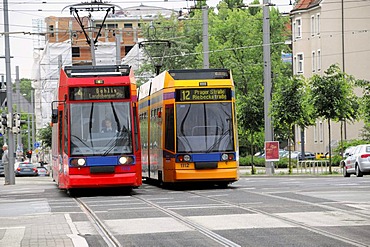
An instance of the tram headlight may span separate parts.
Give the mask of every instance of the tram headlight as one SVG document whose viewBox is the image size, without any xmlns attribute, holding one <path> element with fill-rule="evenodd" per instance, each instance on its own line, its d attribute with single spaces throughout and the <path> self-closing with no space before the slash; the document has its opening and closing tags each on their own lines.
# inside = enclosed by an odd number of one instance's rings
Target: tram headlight
<svg viewBox="0 0 370 247">
<path fill-rule="evenodd" d="M 134 162 L 133 158 L 129 156 L 121 156 L 119 159 L 119 163 L 123 165 L 127 165 L 135 163 Z"/>
<path fill-rule="evenodd" d="M 190 155 L 184 155 L 184 161 L 189 162 L 191 161 L 191 159 Z"/>
<path fill-rule="evenodd" d="M 85 166 L 86 164 L 86 160 L 83 158 L 73 158 L 75 159 L 71 159 L 70 162 L 71 165 L 76 167 L 81 166 Z"/>
<path fill-rule="evenodd" d="M 232 154 L 223 153 L 221 157 L 222 161 L 230 161 L 234 160 L 234 154 L 230 153 Z"/>
<path fill-rule="evenodd" d="M 177 161 L 180 162 L 190 162 L 191 160 L 191 156 L 187 154 L 183 155 L 178 155 L 177 157 Z"/>
</svg>

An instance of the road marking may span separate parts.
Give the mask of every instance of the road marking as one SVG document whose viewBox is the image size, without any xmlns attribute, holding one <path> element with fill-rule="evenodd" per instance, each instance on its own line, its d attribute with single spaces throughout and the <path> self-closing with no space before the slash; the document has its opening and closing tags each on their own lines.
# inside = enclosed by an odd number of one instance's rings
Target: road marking
<svg viewBox="0 0 370 247">
<path fill-rule="evenodd" d="M 89 246 L 85 238 L 84 238 L 78 235 L 80 234 L 76 227 L 72 221 L 72 220 L 69 214 L 64 214 L 66 221 L 68 224 L 71 230 L 72 234 L 67 234 L 67 235 L 72 241 L 75 247 L 87 247 Z"/>
<path fill-rule="evenodd" d="M 211 230 L 219 230 L 242 229 L 265 228 L 297 227 L 275 218 L 260 214 L 235 214 L 233 215 L 226 215 L 204 216 L 192 216 L 187 218 Z"/>
<path fill-rule="evenodd" d="M 0 228 L 0 230 L 3 229 L 5 229 L 5 233 L 3 238 L 0 241 L 0 246 L 13 247 L 17 247 L 21 246 L 21 242 L 24 236 L 25 231 L 25 227 L 13 227 L 9 228 Z"/>
<path fill-rule="evenodd" d="M 195 230 L 185 225 L 178 221 L 169 217 L 158 217 L 156 218 L 144 218 L 128 219 L 106 220 L 105 222 L 109 227 L 115 234 L 136 234 L 155 233 L 174 232 L 191 231 Z"/>
<path fill-rule="evenodd" d="M 350 214 L 339 211 L 326 211 L 322 212 L 311 212 L 289 213 L 284 213 L 274 214 L 284 218 L 296 221 L 307 225 L 316 227 L 329 226 L 355 226 L 370 225 L 370 220 L 365 218 L 354 215 L 350 215 Z"/>
</svg>

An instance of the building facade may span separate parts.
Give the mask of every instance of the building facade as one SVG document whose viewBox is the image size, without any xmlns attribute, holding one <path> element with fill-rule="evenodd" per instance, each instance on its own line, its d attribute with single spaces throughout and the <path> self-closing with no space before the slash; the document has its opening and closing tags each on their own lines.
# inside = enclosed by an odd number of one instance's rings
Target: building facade
<svg viewBox="0 0 370 247">
<path fill-rule="evenodd" d="M 108 15 L 107 18 L 101 17 L 80 17 L 81 26 L 74 17 L 60 17 L 52 16 L 45 18 L 45 38 L 43 46 L 38 45 L 38 49 L 35 53 L 35 74 L 33 80 L 33 88 L 35 88 L 35 106 L 36 128 L 41 129 L 50 123 L 51 113 L 51 105 L 58 85 L 59 71 L 60 66 L 81 65 L 92 65 L 91 47 L 88 42 L 89 39 L 98 41 L 94 44 L 95 61 L 95 65 L 119 64 L 126 55 L 138 42 L 142 36 L 142 24 L 157 20 L 159 16 L 167 18 L 173 15 L 179 15 L 176 11 L 158 7 L 140 5 L 139 6 L 122 9 Z"/>
<path fill-rule="evenodd" d="M 369 47 L 370 37 L 370 5 L 363 1 L 339 0 L 300 0 L 290 13 L 291 17 L 292 31 L 293 74 L 297 75 L 302 75 L 306 78 L 310 78 L 315 74 L 324 75 L 324 72 L 333 64 L 338 64 L 344 72 L 358 79 L 370 80 L 370 73 L 368 72 L 370 67 L 370 51 Z M 327 152 L 329 148 L 329 137 L 327 120 L 317 119 L 315 125 L 304 130 L 304 137 L 301 136 L 301 131 L 298 127 L 295 132 L 295 150 L 301 150 L 301 141 L 303 138 L 305 145 L 305 150 L 315 152 Z M 363 121 L 353 123 L 349 122 L 342 123 L 338 123 L 331 121 L 331 146 L 335 147 L 339 145 L 341 139 L 345 140 L 360 139 Z M 360 95 L 362 91 L 356 88 L 356 94 Z"/>
</svg>

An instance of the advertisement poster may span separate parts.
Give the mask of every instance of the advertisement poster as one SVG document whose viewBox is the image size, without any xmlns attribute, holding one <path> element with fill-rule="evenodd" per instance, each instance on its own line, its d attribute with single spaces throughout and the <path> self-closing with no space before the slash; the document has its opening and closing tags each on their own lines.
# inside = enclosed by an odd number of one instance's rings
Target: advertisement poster
<svg viewBox="0 0 370 247">
<path fill-rule="evenodd" d="M 267 161 L 279 161 L 279 142 L 277 141 L 268 141 L 266 142 L 265 143 L 265 154 L 266 152 L 265 159 Z"/>
</svg>

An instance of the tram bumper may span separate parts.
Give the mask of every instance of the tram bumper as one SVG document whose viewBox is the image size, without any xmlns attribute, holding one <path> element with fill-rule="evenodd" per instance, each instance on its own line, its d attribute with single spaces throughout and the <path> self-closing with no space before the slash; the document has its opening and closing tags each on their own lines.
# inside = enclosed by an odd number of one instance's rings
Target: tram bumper
<svg viewBox="0 0 370 247">
<path fill-rule="evenodd" d="M 138 178 L 137 173 L 121 173 L 119 174 L 110 174 L 88 175 L 70 175 L 67 185 L 68 188 L 87 188 L 108 187 L 136 187 L 141 185 L 141 178 Z"/>
<path fill-rule="evenodd" d="M 181 182 L 192 181 L 226 181 L 233 182 L 238 180 L 239 178 L 239 173 L 238 168 L 225 168 L 221 169 L 220 168 L 216 169 L 204 169 L 196 170 L 198 169 L 192 170 L 187 169 L 181 170 L 176 170 L 175 173 L 175 181 Z"/>
</svg>

